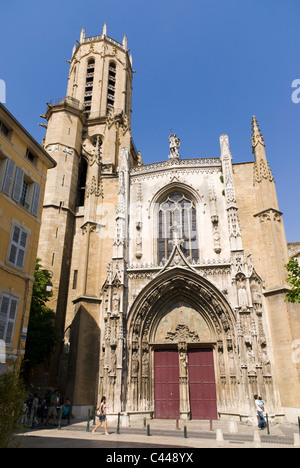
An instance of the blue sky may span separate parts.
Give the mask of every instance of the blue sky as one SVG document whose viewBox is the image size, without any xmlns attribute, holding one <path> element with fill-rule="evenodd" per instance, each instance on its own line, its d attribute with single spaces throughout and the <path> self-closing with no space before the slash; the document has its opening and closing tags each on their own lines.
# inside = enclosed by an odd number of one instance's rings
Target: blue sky
<svg viewBox="0 0 300 468">
<path fill-rule="evenodd" d="M 6 106 L 35 138 L 41 143 L 45 131 L 37 124 L 44 121 L 38 116 L 46 111 L 46 101 L 65 96 L 68 76 L 68 59 L 84 25 L 88 36 L 101 35 L 104 22 L 108 24 L 108 35 L 120 42 L 126 33 L 133 58 L 134 75 L 132 132 L 136 146 L 142 153 L 145 163 L 166 160 L 169 152 L 168 137 L 171 129 L 181 138 L 181 157 L 219 157 L 219 136 L 224 133 L 229 135 L 234 162 L 252 161 L 251 134 L 251 115 L 256 115 L 265 140 L 268 160 L 276 182 L 280 210 L 284 213 L 287 241 L 300 241 L 299 191 L 300 171 L 299 145 L 300 105 L 292 102 L 292 82 L 300 77 L 300 4 L 299 0 L 162 0 L 90 0 L 86 2 L 75 0 L 54 0 L 50 2 L 14 0 L 1 4 L 0 57 L 0 78 L 6 82 Z"/>
</svg>

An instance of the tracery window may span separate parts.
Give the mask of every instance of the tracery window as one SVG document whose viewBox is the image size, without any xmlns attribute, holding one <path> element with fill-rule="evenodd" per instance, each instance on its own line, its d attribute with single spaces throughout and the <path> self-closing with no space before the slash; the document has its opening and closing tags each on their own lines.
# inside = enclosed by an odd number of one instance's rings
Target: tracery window
<svg viewBox="0 0 300 468">
<path fill-rule="evenodd" d="M 158 220 L 158 258 L 159 264 L 165 260 L 167 260 L 171 253 L 173 248 L 172 239 L 173 241 L 176 234 L 181 241 L 181 249 L 185 257 L 190 261 L 197 261 L 199 258 L 199 251 L 197 237 L 197 228 L 196 209 L 195 202 L 188 196 L 180 192 L 173 192 L 166 197 L 159 205 Z"/>
</svg>

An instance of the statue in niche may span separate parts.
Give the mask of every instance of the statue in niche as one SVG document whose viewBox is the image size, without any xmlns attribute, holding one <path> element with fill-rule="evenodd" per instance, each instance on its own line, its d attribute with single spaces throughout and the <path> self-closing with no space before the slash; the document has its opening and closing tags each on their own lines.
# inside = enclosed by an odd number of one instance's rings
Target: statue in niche
<svg viewBox="0 0 300 468">
<path fill-rule="evenodd" d="M 186 353 L 187 352 L 181 351 L 179 355 L 180 369 L 180 375 L 182 376 L 186 376 L 187 362 L 187 357 Z"/>
<path fill-rule="evenodd" d="M 262 308 L 262 295 L 258 292 L 260 291 L 254 290 L 253 293 L 252 297 L 253 299 L 253 305 L 256 310 L 261 310 Z"/>
<path fill-rule="evenodd" d="M 221 375 L 225 375 L 225 366 L 223 350 L 221 348 L 219 351 L 219 365 L 220 373 Z"/>
<path fill-rule="evenodd" d="M 250 373 L 255 373 L 255 355 L 253 350 L 251 346 L 247 347 L 247 353 L 248 371 Z"/>
<path fill-rule="evenodd" d="M 120 300 L 119 295 L 117 291 L 114 291 L 113 296 L 113 301 L 112 299 L 113 307 L 113 313 L 119 313 L 120 305 Z"/>
<path fill-rule="evenodd" d="M 242 281 L 239 281 L 238 290 L 238 301 L 239 307 L 243 310 L 247 310 L 248 304 L 248 300 L 246 288 Z"/>
<path fill-rule="evenodd" d="M 263 349 L 262 356 L 262 362 L 264 367 L 264 371 L 265 375 L 271 375 L 271 363 L 268 355 L 266 349 Z"/>
<path fill-rule="evenodd" d="M 146 352 L 143 354 L 142 361 L 142 373 L 143 377 L 148 377 L 149 375 L 149 359 L 148 352 Z"/>
<path fill-rule="evenodd" d="M 116 352 L 115 348 L 111 348 L 111 353 L 110 368 L 109 372 L 111 375 L 115 375 L 116 369 Z"/>
<path fill-rule="evenodd" d="M 135 351 L 132 356 L 132 376 L 136 377 L 138 374 L 139 364 L 138 359 L 138 355 L 136 351 Z"/>
<path fill-rule="evenodd" d="M 229 357 L 229 363 L 230 375 L 234 375 L 236 374 L 235 363 L 235 359 L 233 349 L 229 349 L 228 351 Z"/>
</svg>

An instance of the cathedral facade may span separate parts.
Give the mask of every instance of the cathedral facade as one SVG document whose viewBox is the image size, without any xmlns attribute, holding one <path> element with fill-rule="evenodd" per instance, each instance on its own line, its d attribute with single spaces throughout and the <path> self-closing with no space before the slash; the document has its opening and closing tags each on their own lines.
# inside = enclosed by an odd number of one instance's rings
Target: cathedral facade
<svg viewBox="0 0 300 468">
<path fill-rule="evenodd" d="M 284 267 L 289 258 L 282 216 L 278 206 L 274 179 L 267 160 L 264 139 L 254 116 L 252 120 L 253 162 L 234 164 L 227 135 L 220 135 L 220 154 L 214 158 L 185 158 L 180 153 L 180 139 L 174 133 L 169 136 L 169 152 L 163 162 L 144 165 L 133 141 L 131 132 L 132 58 L 127 48 L 127 37 L 120 43 L 110 38 L 105 24 L 101 36 L 86 37 L 84 28 L 72 55 L 66 98 L 49 102 L 45 117 L 47 129 L 44 146 L 58 165 L 48 173 L 38 255 L 44 267 L 53 273 L 54 294 L 51 306 L 56 312 L 56 322 L 64 339 L 52 357 L 47 384 L 56 387 L 71 399 L 75 414 L 83 414 L 106 394 L 111 412 L 159 418 L 212 419 L 231 417 L 249 420 L 256 416 L 252 396 L 259 393 L 266 402 L 267 412 L 275 418 L 285 416 L 293 420 L 300 412 L 300 365 L 293 357 L 293 344 L 300 334 L 299 306 L 285 302 L 287 272 Z"/>
</svg>

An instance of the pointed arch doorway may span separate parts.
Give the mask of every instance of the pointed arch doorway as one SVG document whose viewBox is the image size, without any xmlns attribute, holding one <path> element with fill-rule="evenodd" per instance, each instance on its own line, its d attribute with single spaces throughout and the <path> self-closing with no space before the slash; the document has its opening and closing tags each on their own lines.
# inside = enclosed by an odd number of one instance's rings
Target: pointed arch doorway
<svg viewBox="0 0 300 468">
<path fill-rule="evenodd" d="M 235 318 L 230 307 L 220 292 L 206 279 L 200 276 L 193 270 L 180 266 L 172 267 L 168 264 L 166 269 L 148 284 L 140 293 L 132 305 L 127 321 L 128 344 L 128 377 L 126 386 L 127 392 L 127 411 L 150 412 L 156 418 L 207 419 L 217 419 L 218 413 L 223 411 L 224 381 L 224 349 L 229 352 L 233 348 L 235 329 Z M 229 385 L 227 394 L 231 397 Z"/>
<path fill-rule="evenodd" d="M 210 329 L 204 318 L 190 303 L 180 300 L 171 305 L 161 319 L 157 327 L 154 340 L 157 345 L 154 350 L 154 384 L 155 418 L 160 419 L 176 419 L 184 415 L 193 419 L 217 419 L 217 399 L 212 337 Z"/>
</svg>

